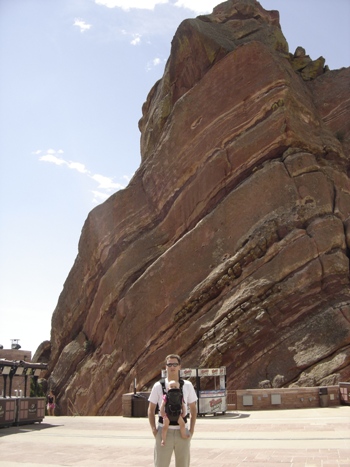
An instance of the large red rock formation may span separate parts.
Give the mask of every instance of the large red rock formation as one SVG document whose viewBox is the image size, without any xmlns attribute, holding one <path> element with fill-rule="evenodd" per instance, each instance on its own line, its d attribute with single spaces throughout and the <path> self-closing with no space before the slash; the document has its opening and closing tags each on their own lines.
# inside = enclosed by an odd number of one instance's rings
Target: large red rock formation
<svg viewBox="0 0 350 467">
<path fill-rule="evenodd" d="M 177 30 L 163 77 L 149 93 L 140 122 L 142 163 L 128 187 L 114 195 L 90 213 L 84 226 L 79 245 L 79 253 L 67 279 L 52 318 L 51 353 L 48 375 L 63 412 L 72 403 L 78 413 L 106 415 L 121 413 L 121 394 L 130 391 L 136 377 L 139 389 L 148 387 L 158 377 L 165 355 L 175 351 L 181 354 L 187 367 L 227 367 L 229 388 L 257 388 L 259 384 L 277 386 L 333 384 L 350 378 L 350 301 L 349 278 L 350 214 L 349 150 L 350 120 L 349 92 L 350 68 L 332 71 L 324 67 L 324 59 L 311 60 L 301 47 L 292 55 L 280 28 L 278 11 L 266 12 L 256 0 L 231 0 L 216 7 L 212 14 L 184 21 Z"/>
</svg>

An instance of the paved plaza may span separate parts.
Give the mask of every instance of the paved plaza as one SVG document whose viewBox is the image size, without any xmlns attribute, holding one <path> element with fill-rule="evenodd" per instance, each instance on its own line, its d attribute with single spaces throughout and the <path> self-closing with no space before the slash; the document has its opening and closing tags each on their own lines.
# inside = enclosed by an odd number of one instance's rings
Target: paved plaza
<svg viewBox="0 0 350 467">
<path fill-rule="evenodd" d="M 350 466 L 350 405 L 342 407 L 309 409 L 249 412 L 228 412 L 224 415 L 199 417 L 196 426 L 196 431 L 191 443 L 191 467 L 220 467 L 255 466 L 323 467 Z M 153 467 L 153 440 L 147 418 L 102 417 L 46 417 L 41 424 L 27 425 L 0 429 L 0 467 L 55 467 L 68 466 L 91 467 Z M 176 466 L 173 460 L 170 467 Z"/>
</svg>

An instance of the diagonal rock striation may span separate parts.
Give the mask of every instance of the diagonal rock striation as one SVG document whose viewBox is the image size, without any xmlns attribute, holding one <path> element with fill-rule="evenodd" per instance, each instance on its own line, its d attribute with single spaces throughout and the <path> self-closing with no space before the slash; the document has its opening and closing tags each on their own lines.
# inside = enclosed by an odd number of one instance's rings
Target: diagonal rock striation
<svg viewBox="0 0 350 467">
<path fill-rule="evenodd" d="M 140 123 L 142 163 L 128 186 L 89 213 L 79 243 L 79 253 L 66 281 L 52 318 L 51 347 L 48 376 L 64 413 L 71 402 L 79 413 L 87 415 L 121 414 L 121 395 L 130 391 L 136 377 L 139 389 L 149 387 L 159 375 L 159 368 L 166 354 L 176 351 L 183 355 L 186 366 L 212 367 L 227 366 L 229 388 L 254 388 L 267 382 L 273 386 L 324 385 L 350 379 L 350 300 L 349 277 L 350 213 L 349 149 L 350 133 L 350 68 L 329 71 L 322 58 L 312 61 L 301 47 L 292 55 L 280 28 L 278 11 L 266 12 L 256 0 L 231 0 L 217 6 L 212 14 L 185 21 L 177 29 L 163 77 L 151 90 L 143 107 Z"/>
</svg>

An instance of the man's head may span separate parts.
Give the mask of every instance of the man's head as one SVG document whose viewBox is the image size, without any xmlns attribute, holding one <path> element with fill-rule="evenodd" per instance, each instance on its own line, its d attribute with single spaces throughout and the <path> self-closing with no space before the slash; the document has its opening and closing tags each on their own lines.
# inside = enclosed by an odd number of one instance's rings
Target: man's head
<svg viewBox="0 0 350 467">
<path fill-rule="evenodd" d="M 181 367 L 181 359 L 179 355 L 175 354 L 171 354 L 167 356 L 165 360 L 167 372 L 168 380 L 173 380 L 178 381 L 179 379 L 179 375 Z"/>
</svg>

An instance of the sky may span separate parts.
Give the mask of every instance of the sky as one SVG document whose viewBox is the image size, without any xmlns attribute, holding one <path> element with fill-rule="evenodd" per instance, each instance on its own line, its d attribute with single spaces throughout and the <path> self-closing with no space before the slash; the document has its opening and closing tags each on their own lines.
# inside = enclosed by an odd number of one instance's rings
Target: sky
<svg viewBox="0 0 350 467">
<path fill-rule="evenodd" d="M 0 0 L 0 312 L 0 345 L 10 349 L 12 339 L 18 339 L 22 349 L 34 352 L 42 341 L 50 339 L 51 318 L 66 279 L 76 257 L 81 230 L 89 212 L 115 192 L 126 187 L 140 163 L 140 134 L 138 127 L 142 105 L 154 83 L 162 76 L 175 31 L 182 20 L 210 12 L 220 1 L 202 0 Z M 312 59 L 323 56 L 331 70 L 350 66 L 350 0 L 260 0 L 265 10 L 279 10 L 282 30 L 293 53 L 298 45 L 304 47 Z"/>
</svg>

